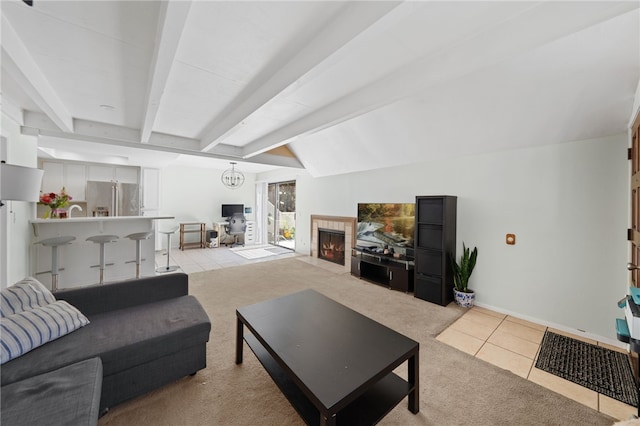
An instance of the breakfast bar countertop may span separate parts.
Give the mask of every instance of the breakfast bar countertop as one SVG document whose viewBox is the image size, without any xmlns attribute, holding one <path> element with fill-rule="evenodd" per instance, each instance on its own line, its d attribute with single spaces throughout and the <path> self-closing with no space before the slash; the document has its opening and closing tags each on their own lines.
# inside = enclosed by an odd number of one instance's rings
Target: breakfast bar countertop
<svg viewBox="0 0 640 426">
<path fill-rule="evenodd" d="M 42 219 L 40 218 L 31 220 L 30 223 L 35 224 L 57 224 L 77 222 L 88 222 L 111 221 L 121 221 L 141 219 L 173 219 L 173 216 L 111 216 L 89 217 L 80 217 L 75 217 L 60 219 Z"/>
<path fill-rule="evenodd" d="M 59 288 L 70 288 L 94 284 L 99 281 L 99 271 L 100 261 L 103 251 L 105 258 L 104 278 L 105 282 L 119 281 L 132 278 L 136 275 L 137 243 L 128 236 L 138 233 L 150 233 L 149 238 L 140 241 L 140 276 L 155 276 L 155 252 L 163 247 L 157 235 L 159 226 L 164 226 L 163 219 L 174 219 L 174 216 L 164 215 L 150 215 L 148 216 L 118 216 L 76 217 L 56 219 L 32 219 L 30 223 L 33 230 L 31 241 L 32 259 L 31 274 L 47 283 L 51 273 L 53 256 L 51 248 L 39 243 L 47 239 L 58 237 L 72 237 L 71 242 L 60 247 L 59 260 L 60 269 L 59 280 Z M 118 237 L 103 246 L 95 243 L 91 239 L 102 235 Z"/>
</svg>

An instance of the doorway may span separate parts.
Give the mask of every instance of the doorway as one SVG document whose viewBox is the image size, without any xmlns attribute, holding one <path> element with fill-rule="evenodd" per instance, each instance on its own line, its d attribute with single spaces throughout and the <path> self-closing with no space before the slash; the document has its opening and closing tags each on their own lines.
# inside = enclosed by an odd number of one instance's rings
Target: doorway
<svg viewBox="0 0 640 426">
<path fill-rule="evenodd" d="M 628 238 L 631 244 L 631 256 L 630 262 L 634 265 L 638 265 L 640 261 L 640 112 L 637 116 L 631 129 L 631 151 L 630 160 L 632 161 L 631 170 L 631 227 Z M 630 285 L 636 288 L 640 286 L 639 278 L 640 274 L 638 269 L 631 269 L 631 280 Z"/>
<path fill-rule="evenodd" d="M 630 186 L 631 192 L 631 229 L 628 230 L 627 238 L 630 243 L 630 285 L 636 287 L 640 287 L 640 273 L 637 266 L 640 261 L 640 113 L 638 113 L 632 126 L 631 131 L 631 146 L 629 158 L 631 161 L 631 182 Z M 640 365 L 638 361 L 639 353 L 630 350 L 629 355 L 635 380 L 637 381 L 640 375 Z"/>
<path fill-rule="evenodd" d="M 267 227 L 268 243 L 294 250 L 295 250 L 295 238 L 296 226 L 295 209 L 296 187 L 295 181 L 269 183 L 267 193 L 268 191 Z"/>
</svg>

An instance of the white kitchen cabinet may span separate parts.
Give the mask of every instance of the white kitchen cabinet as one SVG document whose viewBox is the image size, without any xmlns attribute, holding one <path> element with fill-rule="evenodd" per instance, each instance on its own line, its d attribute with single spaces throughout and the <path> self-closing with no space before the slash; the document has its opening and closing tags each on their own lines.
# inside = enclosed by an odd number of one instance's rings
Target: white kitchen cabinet
<svg viewBox="0 0 640 426">
<path fill-rule="evenodd" d="M 64 185 L 68 194 L 72 196 L 74 201 L 85 200 L 86 182 L 86 166 L 74 164 L 64 164 Z"/>
<path fill-rule="evenodd" d="M 121 167 L 123 166 L 115 167 L 106 166 L 88 165 L 88 181 L 100 181 L 107 182 L 116 181 L 122 183 L 131 183 L 138 184 L 138 174 L 139 168 L 135 167 Z"/>
<path fill-rule="evenodd" d="M 118 181 L 122 183 L 131 183 L 138 184 L 139 172 L 139 167 L 114 166 L 90 164 L 84 164 L 76 162 L 71 162 L 44 160 L 42 162 L 42 169 L 44 173 L 42 184 L 42 191 L 59 193 L 64 186 L 67 193 L 73 197 L 73 202 L 86 200 L 86 181 L 98 181 L 105 182 Z"/>
<path fill-rule="evenodd" d="M 143 212 L 148 211 L 158 211 L 160 207 L 160 172 L 158 169 L 144 168 L 142 170 L 142 204 L 141 209 Z"/>
<path fill-rule="evenodd" d="M 89 165 L 88 168 L 88 175 L 87 180 L 92 181 L 112 182 L 115 179 L 114 167 L 107 166 L 103 166 Z"/>
<path fill-rule="evenodd" d="M 139 183 L 138 176 L 139 168 L 135 167 L 114 167 L 114 180 L 121 183 L 130 183 L 137 184 Z"/>
<path fill-rule="evenodd" d="M 45 193 L 50 193 L 52 192 L 59 193 L 63 186 L 65 186 L 64 175 L 64 166 L 62 163 L 52 162 L 43 162 L 42 169 L 44 172 L 41 189 Z"/>
</svg>

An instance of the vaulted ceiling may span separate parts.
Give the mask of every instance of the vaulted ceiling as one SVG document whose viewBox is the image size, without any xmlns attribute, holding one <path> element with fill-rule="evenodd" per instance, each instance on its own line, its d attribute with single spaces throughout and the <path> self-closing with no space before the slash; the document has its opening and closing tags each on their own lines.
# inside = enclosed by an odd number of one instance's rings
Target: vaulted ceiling
<svg viewBox="0 0 640 426">
<path fill-rule="evenodd" d="M 42 156 L 95 160 L 116 157 L 127 163 L 151 166 L 177 163 L 222 168 L 237 160 L 245 171 L 259 172 L 277 167 L 300 167 L 317 177 L 507 149 L 551 144 L 616 134 L 626 131 L 640 74 L 640 2 L 409 1 L 317 1 L 75 1 L 35 0 L 32 7 L 19 0 L 2 0 L 2 111 L 22 123 L 22 133 L 37 135 Z"/>
</svg>

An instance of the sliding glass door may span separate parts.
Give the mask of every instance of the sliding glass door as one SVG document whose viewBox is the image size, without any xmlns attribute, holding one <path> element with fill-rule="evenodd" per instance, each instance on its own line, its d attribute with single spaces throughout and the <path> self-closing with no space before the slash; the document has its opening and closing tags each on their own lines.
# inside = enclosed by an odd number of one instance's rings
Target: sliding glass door
<svg viewBox="0 0 640 426">
<path fill-rule="evenodd" d="M 273 244 L 295 250 L 295 211 L 296 185 L 294 180 L 288 182 L 272 183 L 268 185 L 268 206 L 267 213 L 268 243 Z"/>
</svg>

